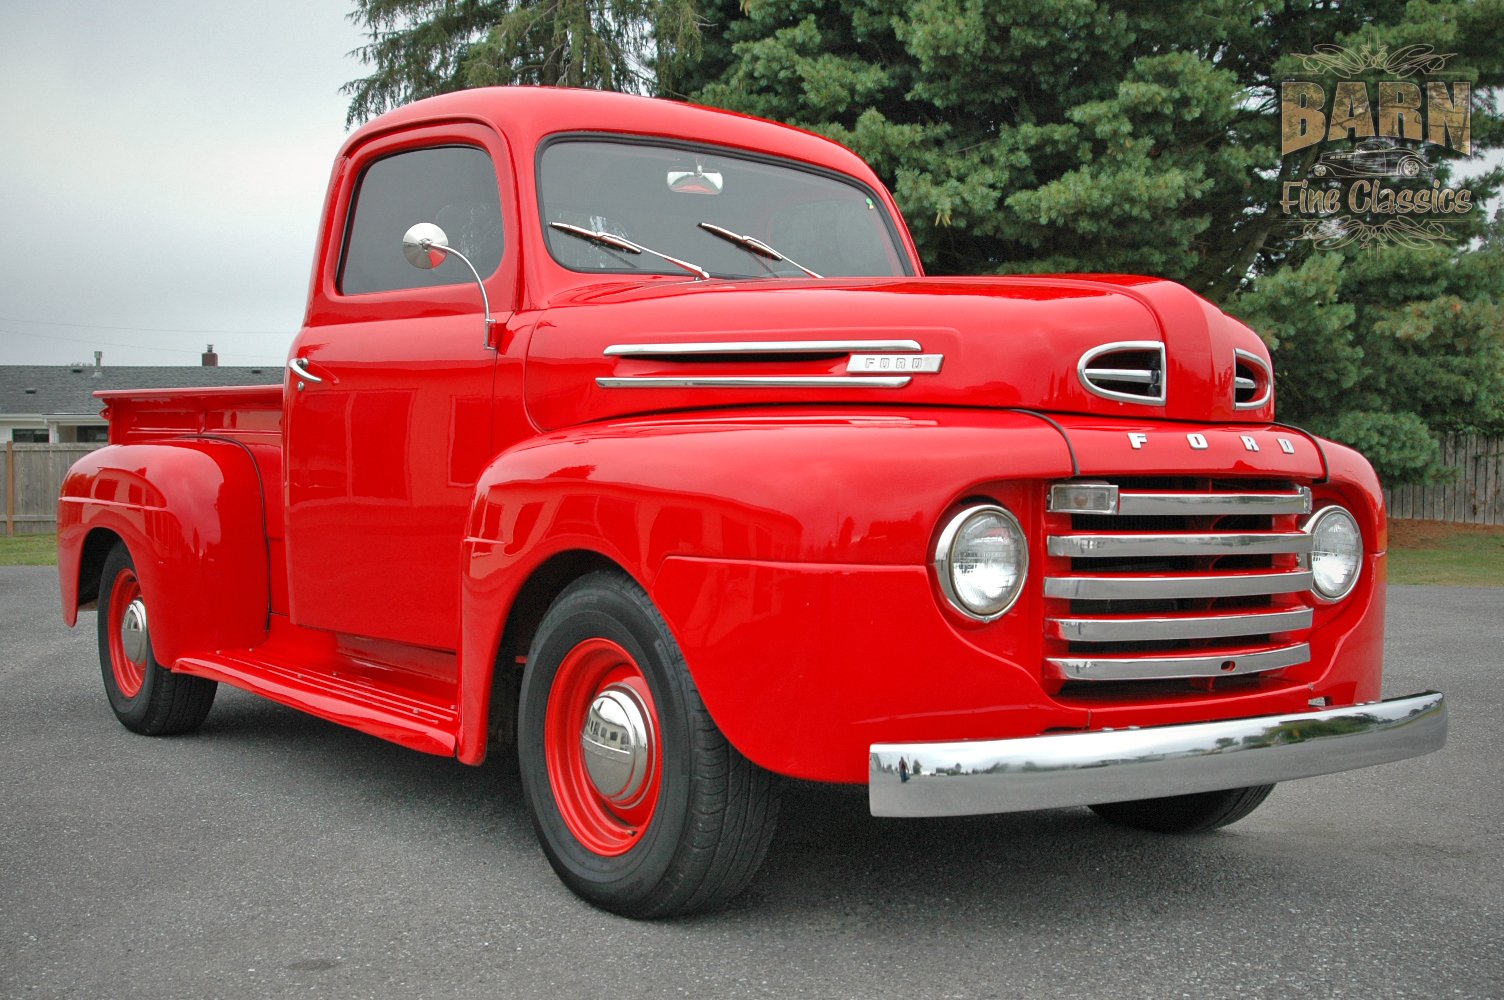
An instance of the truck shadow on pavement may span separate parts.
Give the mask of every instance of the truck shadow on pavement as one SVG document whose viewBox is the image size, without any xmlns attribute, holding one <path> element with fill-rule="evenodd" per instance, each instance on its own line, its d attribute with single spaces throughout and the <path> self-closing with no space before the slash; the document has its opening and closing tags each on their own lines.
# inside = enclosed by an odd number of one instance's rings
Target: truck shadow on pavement
<svg viewBox="0 0 1504 1000">
<path fill-rule="evenodd" d="M 1245 882 L 1276 886 L 1323 870 L 1324 857 L 1290 858 L 1272 835 L 1232 830 L 1192 837 L 1166 837 L 1113 828 L 1083 808 L 992 816 L 914 820 L 878 819 L 867 814 L 866 787 L 786 781 L 779 830 L 753 887 L 726 910 L 676 923 L 765 921 L 771 916 L 832 928 L 848 923 L 894 927 L 934 909 L 982 916 L 989 925 L 1066 926 L 1085 911 L 1110 916 L 1113 909 L 1144 917 L 1167 910 L 1225 909 Z M 199 735 L 188 738 L 208 768 L 251 770 L 250 784 L 279 786 L 329 836 L 410 838 L 426 852 L 453 853 L 453 865 L 467 864 L 479 852 L 539 889 L 558 906 L 593 912 L 557 885 L 535 841 L 512 754 L 496 753 L 478 769 L 399 747 L 233 690 L 225 690 Z M 444 831 L 437 843 L 429 834 L 437 827 Z"/>
</svg>

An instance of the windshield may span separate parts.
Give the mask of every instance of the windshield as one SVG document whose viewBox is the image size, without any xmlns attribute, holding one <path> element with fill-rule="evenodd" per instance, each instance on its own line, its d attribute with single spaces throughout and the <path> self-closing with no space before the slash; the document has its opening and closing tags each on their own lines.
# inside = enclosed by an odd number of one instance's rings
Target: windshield
<svg viewBox="0 0 1504 1000">
<path fill-rule="evenodd" d="M 664 260 L 668 254 L 721 278 L 807 277 L 811 271 L 827 277 L 896 276 L 910 273 L 893 225 L 880 201 L 861 184 L 785 162 L 770 162 L 714 150 L 637 142 L 563 139 L 546 146 L 541 159 L 540 199 L 547 242 L 556 261 L 573 270 L 684 274 L 684 270 Z M 621 238 L 651 252 L 633 253 L 612 247 L 610 240 L 582 238 L 572 229 Z M 763 247 L 761 251 L 724 234 L 748 237 Z"/>
</svg>

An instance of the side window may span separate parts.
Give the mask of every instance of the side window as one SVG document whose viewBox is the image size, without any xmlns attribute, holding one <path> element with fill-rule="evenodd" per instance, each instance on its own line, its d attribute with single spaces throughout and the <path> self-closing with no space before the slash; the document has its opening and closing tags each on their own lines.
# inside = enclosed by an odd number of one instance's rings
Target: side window
<svg viewBox="0 0 1504 1000">
<path fill-rule="evenodd" d="M 338 288 L 345 295 L 464 283 L 473 280 L 463 262 L 452 257 L 433 270 L 421 270 L 408 263 L 401 248 L 401 237 L 414 223 L 432 222 L 444 230 L 451 245 L 470 259 L 483 278 L 495 273 L 503 253 L 503 230 L 496 175 L 489 155 L 472 146 L 444 146 L 399 153 L 373 162 L 365 171 L 356 188 L 341 259 Z"/>
</svg>

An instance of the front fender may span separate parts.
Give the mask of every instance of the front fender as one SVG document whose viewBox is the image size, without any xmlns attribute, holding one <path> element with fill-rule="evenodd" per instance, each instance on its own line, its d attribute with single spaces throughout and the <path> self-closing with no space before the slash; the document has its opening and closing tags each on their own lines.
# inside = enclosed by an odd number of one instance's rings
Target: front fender
<svg viewBox="0 0 1504 1000">
<path fill-rule="evenodd" d="M 614 558 L 648 586 L 664 559 L 675 556 L 901 565 L 926 562 L 934 520 L 950 505 L 999 478 L 1000 466 L 1011 481 L 1072 475 L 1072 459 L 1064 438 L 1050 422 L 1027 412 L 950 410 L 805 412 L 771 415 L 764 409 L 724 415 L 611 422 L 545 435 L 502 453 L 480 477 L 469 523 L 470 538 L 496 544 L 504 561 L 534 556 L 541 550 L 584 546 Z"/>
<path fill-rule="evenodd" d="M 938 519 L 949 507 L 995 483 L 1002 465 L 1010 481 L 1071 476 L 1073 462 L 1063 437 L 1052 424 L 1032 414 L 1006 411 L 916 410 L 897 416 L 890 410 L 770 412 L 764 409 L 725 414 L 611 422 L 547 434 L 502 453 L 481 476 L 468 525 L 462 595 L 463 637 L 460 668 L 461 760 L 482 756 L 494 660 L 512 604 L 531 575 L 560 554 L 587 552 L 618 565 L 655 596 L 659 576 L 670 560 L 697 559 L 787 564 L 855 564 L 882 567 L 920 567 L 927 564 Z M 685 646 L 684 653 L 697 677 L 706 668 L 698 649 Z M 731 711 L 706 699 L 713 717 Z"/>
<path fill-rule="evenodd" d="M 266 637 L 269 612 L 269 576 L 263 488 L 253 457 L 237 443 L 210 439 L 181 439 L 169 443 L 113 445 L 88 454 L 73 465 L 63 481 L 58 510 L 59 574 L 64 617 L 70 625 L 76 622 L 81 584 L 80 573 L 87 541 L 101 532 L 118 537 L 130 550 L 152 615 L 152 643 L 158 660 L 167 665 L 189 652 L 254 645 Z"/>
</svg>

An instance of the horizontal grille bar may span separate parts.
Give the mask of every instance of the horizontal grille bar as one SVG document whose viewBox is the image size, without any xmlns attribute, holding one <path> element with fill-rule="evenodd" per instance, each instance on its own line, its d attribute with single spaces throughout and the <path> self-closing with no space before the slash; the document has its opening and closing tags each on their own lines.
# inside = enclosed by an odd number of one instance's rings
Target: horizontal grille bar
<svg viewBox="0 0 1504 1000">
<path fill-rule="evenodd" d="M 1181 599 L 1261 596 L 1301 592 L 1310 589 L 1313 575 L 1308 571 L 1253 573 L 1230 575 L 1156 576 L 1049 577 L 1044 580 L 1045 597 L 1069 599 L 1104 600 L 1127 599 Z"/>
<path fill-rule="evenodd" d="M 1187 656 L 1119 657 L 1076 657 L 1050 658 L 1046 660 L 1047 669 L 1058 679 L 1069 681 L 1099 682 L 1184 679 L 1203 677 L 1223 677 L 1265 672 L 1309 662 L 1310 650 L 1308 643 L 1300 643 L 1275 649 L 1229 650 L 1209 655 Z"/>
<path fill-rule="evenodd" d="M 1259 515 L 1308 514 L 1312 511 L 1311 492 L 1302 488 L 1295 493 L 1198 493 L 1120 492 L 1117 513 L 1125 516 L 1254 514 Z"/>
<path fill-rule="evenodd" d="M 1103 533 L 1048 537 L 1047 550 L 1050 556 L 1088 558 L 1147 557 L 1306 554 L 1312 550 L 1312 537 L 1304 532 L 1288 533 L 1265 532 L 1259 533 L 1191 534 L 1124 534 Z"/>
<path fill-rule="evenodd" d="M 1070 641 L 1097 642 L 1156 641 L 1264 635 L 1310 628 L 1314 614 L 1309 607 L 1271 613 L 1243 613 L 1211 616 L 1052 618 L 1048 622 L 1053 635 Z"/>
</svg>

